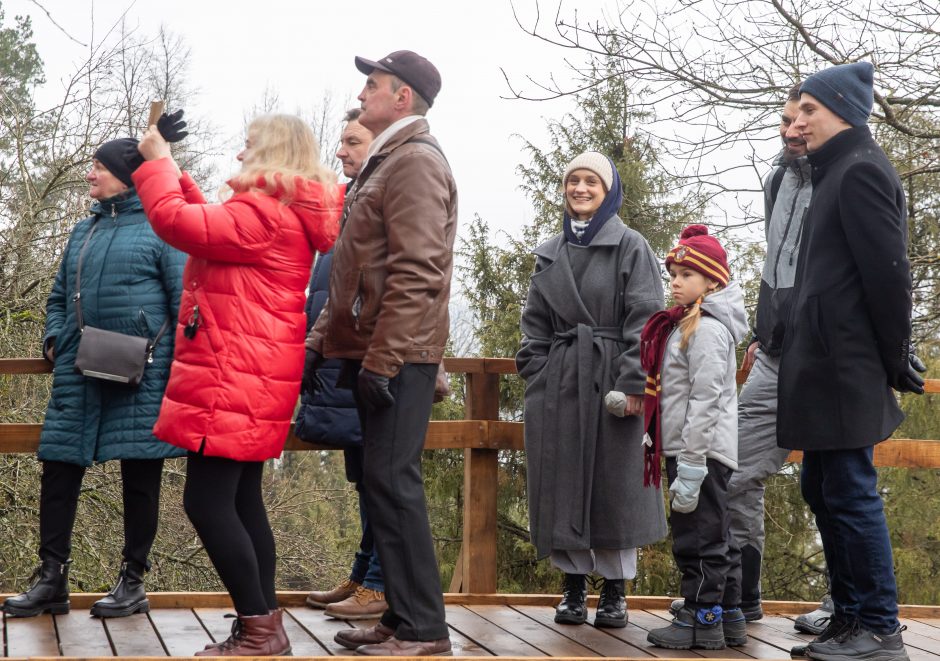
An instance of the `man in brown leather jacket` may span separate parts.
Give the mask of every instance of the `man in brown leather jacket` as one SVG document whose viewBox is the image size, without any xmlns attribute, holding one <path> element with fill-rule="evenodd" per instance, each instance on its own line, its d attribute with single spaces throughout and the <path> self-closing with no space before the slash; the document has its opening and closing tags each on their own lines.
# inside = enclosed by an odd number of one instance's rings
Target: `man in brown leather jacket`
<svg viewBox="0 0 940 661">
<path fill-rule="evenodd" d="M 450 649 L 439 576 L 428 519 L 420 463 L 437 373 L 449 332 L 448 310 L 458 198 L 450 168 L 424 117 L 441 87 L 440 73 L 428 60 L 410 51 L 397 51 L 376 62 L 356 57 L 356 67 L 369 77 L 359 98 L 363 109 L 358 121 L 376 135 L 354 187 L 347 194 L 340 236 L 335 245 L 328 302 L 308 337 L 304 387 L 309 390 L 318 388 L 317 370 L 324 357 L 345 359 L 341 381 L 353 389 L 362 425 L 367 510 L 386 577 L 388 609 L 376 627 L 338 632 L 336 642 L 365 655 L 414 656 L 447 653 Z"/>
</svg>

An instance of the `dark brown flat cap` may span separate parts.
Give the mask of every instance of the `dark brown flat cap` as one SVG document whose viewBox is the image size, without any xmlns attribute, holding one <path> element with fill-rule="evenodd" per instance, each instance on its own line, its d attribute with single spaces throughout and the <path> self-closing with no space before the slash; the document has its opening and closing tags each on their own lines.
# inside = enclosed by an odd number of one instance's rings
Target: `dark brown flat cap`
<svg viewBox="0 0 940 661">
<path fill-rule="evenodd" d="M 437 69 L 430 61 L 414 52 L 407 50 L 396 51 L 377 61 L 369 60 L 356 55 L 355 63 L 358 70 L 367 75 L 377 70 L 397 76 L 408 85 L 431 106 L 441 87 L 441 77 Z"/>
</svg>

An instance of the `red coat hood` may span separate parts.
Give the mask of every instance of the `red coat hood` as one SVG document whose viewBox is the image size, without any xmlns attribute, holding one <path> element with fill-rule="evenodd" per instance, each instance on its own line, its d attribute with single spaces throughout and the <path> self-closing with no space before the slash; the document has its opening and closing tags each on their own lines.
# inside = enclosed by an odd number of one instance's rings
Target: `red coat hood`
<svg viewBox="0 0 940 661">
<path fill-rule="evenodd" d="M 288 206 L 300 219 L 311 247 L 319 253 L 325 253 L 330 249 L 338 236 L 339 222 L 345 190 L 345 184 L 327 189 L 318 182 L 297 178 L 294 192 Z"/>
<path fill-rule="evenodd" d="M 286 204 L 296 215 L 300 221 L 310 246 L 316 252 L 325 253 L 332 247 L 339 233 L 339 221 L 342 210 L 346 184 L 327 187 L 318 182 L 296 176 L 294 189 Z M 256 184 L 259 189 L 277 199 L 283 196 L 284 190 L 280 182 L 280 175 L 275 175 L 278 182 L 277 190 L 272 193 L 267 193 L 268 183 L 263 177 L 259 177 Z M 244 186 L 233 178 L 227 182 L 236 194 L 243 191 Z"/>
</svg>

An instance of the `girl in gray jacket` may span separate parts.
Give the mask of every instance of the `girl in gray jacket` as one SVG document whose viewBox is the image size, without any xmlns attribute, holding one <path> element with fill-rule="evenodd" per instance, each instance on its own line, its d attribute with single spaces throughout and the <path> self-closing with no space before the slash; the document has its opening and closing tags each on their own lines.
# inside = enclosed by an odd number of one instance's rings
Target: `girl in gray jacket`
<svg viewBox="0 0 940 661">
<path fill-rule="evenodd" d="M 745 621 L 740 608 L 740 586 L 726 585 L 729 569 L 739 553 L 729 534 L 730 516 L 727 508 L 728 482 L 737 465 L 737 444 L 736 344 L 742 340 L 748 329 L 740 286 L 730 278 L 725 250 L 703 225 L 691 225 L 683 231 L 678 245 L 669 253 L 665 261 L 676 306 L 652 316 L 641 334 L 642 365 L 648 372 L 646 407 L 647 428 L 653 443 L 648 453 L 647 472 L 649 481 L 659 485 L 659 453 L 665 456 L 670 495 L 674 558 L 682 574 L 681 587 L 684 603 L 669 626 L 648 632 L 648 640 L 654 645 L 671 649 L 717 649 L 746 643 Z"/>
</svg>

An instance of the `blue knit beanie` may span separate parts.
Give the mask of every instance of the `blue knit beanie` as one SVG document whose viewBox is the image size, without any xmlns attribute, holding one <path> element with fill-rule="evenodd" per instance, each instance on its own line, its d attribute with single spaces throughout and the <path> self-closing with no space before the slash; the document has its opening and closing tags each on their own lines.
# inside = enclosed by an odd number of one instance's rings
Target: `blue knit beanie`
<svg viewBox="0 0 940 661">
<path fill-rule="evenodd" d="M 873 65 L 867 61 L 840 65 L 820 71 L 807 78 L 801 85 L 800 94 L 810 94 L 837 115 L 853 126 L 861 126 L 866 124 L 873 107 Z"/>
</svg>

